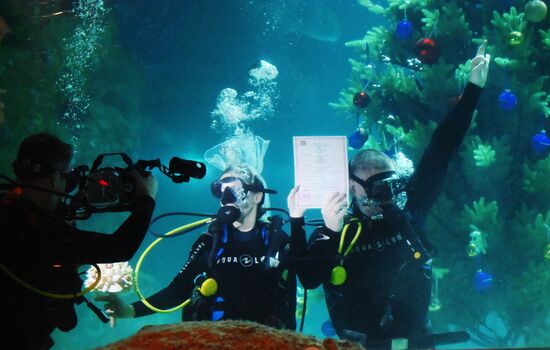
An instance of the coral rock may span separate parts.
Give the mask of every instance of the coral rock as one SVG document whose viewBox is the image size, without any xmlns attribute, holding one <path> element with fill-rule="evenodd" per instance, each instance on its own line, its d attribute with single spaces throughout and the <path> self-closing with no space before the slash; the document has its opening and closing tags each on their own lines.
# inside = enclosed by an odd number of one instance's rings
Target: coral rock
<svg viewBox="0 0 550 350">
<path fill-rule="evenodd" d="M 242 321 L 223 321 L 217 322 L 204 321 L 200 322 L 186 322 L 172 325 L 152 326 L 147 326 L 143 328 L 134 335 L 128 338 L 106 346 L 99 349 L 106 350 L 168 349 L 173 350 L 183 349 L 196 350 L 243 350 L 250 349 L 271 350 L 303 350 L 307 349 L 330 350 L 360 350 L 364 348 L 358 344 L 347 341 L 336 340 L 328 338 L 324 340 L 287 330 L 279 330 L 252 322 Z"/>
</svg>

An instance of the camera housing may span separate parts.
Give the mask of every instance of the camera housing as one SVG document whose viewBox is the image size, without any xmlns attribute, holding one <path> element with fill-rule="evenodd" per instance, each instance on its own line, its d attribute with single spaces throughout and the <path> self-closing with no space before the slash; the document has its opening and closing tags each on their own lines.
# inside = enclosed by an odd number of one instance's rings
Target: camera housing
<svg viewBox="0 0 550 350">
<path fill-rule="evenodd" d="M 78 179 L 74 180 L 79 184 L 76 193 L 72 196 L 67 206 L 67 219 L 74 219 L 81 220 L 89 218 L 93 213 L 108 212 L 122 212 L 130 210 L 136 199 L 136 185 L 134 179 L 129 173 L 136 170 L 143 176 L 148 176 L 153 168 L 157 168 L 175 183 L 188 182 L 191 177 L 200 179 L 206 175 L 206 167 L 203 163 L 175 157 L 171 159 L 169 167 L 162 165 L 160 159 L 152 160 L 139 160 L 134 164 L 129 156 L 124 153 L 99 154 L 89 171 L 87 166 L 80 166 L 75 168 Z M 119 156 L 127 167 L 118 167 L 102 166 L 106 157 L 115 157 Z"/>
</svg>

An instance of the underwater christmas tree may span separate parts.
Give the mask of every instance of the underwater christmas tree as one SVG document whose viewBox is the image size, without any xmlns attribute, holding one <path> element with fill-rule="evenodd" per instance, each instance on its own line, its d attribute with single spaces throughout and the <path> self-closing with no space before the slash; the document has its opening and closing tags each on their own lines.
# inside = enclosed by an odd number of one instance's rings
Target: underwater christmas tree
<svg viewBox="0 0 550 350">
<path fill-rule="evenodd" d="M 436 333 L 455 327 L 469 330 L 475 342 L 485 346 L 548 345 L 550 341 L 550 140 L 545 130 L 550 128 L 550 67 L 550 20 L 545 2 L 538 0 L 505 1 L 501 0 L 466 1 L 446 0 L 389 0 L 382 5 L 380 1 L 358 0 L 370 11 L 386 18 L 387 25 L 370 28 L 362 39 L 345 43 L 357 53 L 350 61 L 352 70 L 349 87 L 342 91 L 339 101 L 330 105 L 357 118 L 357 129 L 348 137 L 352 148 L 375 148 L 388 152 L 402 151 L 414 161 L 418 161 L 436 125 L 457 100 L 468 79 L 471 68 L 469 59 L 484 38 L 488 41 L 487 52 L 493 57 L 488 80 L 469 132 L 456 159 L 450 165 L 444 190 L 432 210 L 427 223 L 427 235 L 439 252 L 434 261 L 434 283 L 429 315 Z"/>
</svg>

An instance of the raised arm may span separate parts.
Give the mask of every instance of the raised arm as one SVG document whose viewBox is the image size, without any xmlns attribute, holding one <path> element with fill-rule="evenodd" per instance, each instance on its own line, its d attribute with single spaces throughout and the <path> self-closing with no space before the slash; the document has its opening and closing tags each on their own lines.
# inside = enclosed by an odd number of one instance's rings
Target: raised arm
<svg viewBox="0 0 550 350">
<path fill-rule="evenodd" d="M 470 125 L 475 108 L 483 87 L 485 86 L 490 59 L 489 55 L 485 53 L 486 41 L 479 48 L 476 56 L 471 63 L 472 68 L 469 81 L 459 101 L 440 123 L 434 132 L 426 150 L 423 155 L 414 174 L 409 183 L 407 191 L 408 197 L 407 207 L 420 224 L 422 224 L 428 212 L 440 193 L 447 170 L 450 161 L 458 151 Z"/>
</svg>

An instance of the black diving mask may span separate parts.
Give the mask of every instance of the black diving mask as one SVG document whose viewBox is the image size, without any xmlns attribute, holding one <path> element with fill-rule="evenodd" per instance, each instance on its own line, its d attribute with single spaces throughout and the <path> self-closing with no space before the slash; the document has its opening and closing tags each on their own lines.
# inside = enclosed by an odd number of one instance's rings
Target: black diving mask
<svg viewBox="0 0 550 350">
<path fill-rule="evenodd" d="M 211 192 L 214 197 L 219 199 L 223 206 L 224 205 L 234 203 L 245 200 L 248 193 L 251 189 L 242 179 L 235 177 L 226 177 L 211 183 Z"/>
<path fill-rule="evenodd" d="M 211 189 L 212 195 L 216 198 L 218 198 L 223 205 L 245 200 L 249 191 L 274 194 L 278 193 L 274 190 L 264 188 L 261 183 L 254 185 L 249 185 L 242 179 L 238 177 L 229 176 L 213 182 L 211 184 Z"/>
<path fill-rule="evenodd" d="M 360 201 L 359 205 L 366 205 L 376 207 L 378 207 L 382 204 L 396 204 L 401 193 L 405 192 L 407 182 L 398 176 L 395 171 L 388 171 L 377 174 L 370 177 L 366 180 L 363 180 L 357 177 L 350 168 L 349 175 L 350 173 L 350 178 L 362 186 L 366 194 L 366 198 Z"/>
</svg>

